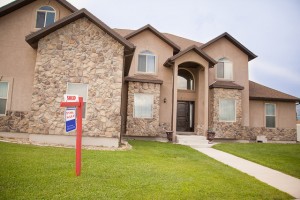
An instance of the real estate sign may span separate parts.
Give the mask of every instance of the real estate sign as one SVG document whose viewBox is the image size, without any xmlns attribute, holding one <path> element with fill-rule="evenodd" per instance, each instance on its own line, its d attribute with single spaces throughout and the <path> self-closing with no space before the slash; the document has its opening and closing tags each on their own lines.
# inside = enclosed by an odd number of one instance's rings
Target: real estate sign
<svg viewBox="0 0 300 200">
<path fill-rule="evenodd" d="M 65 111 L 65 121 L 66 125 L 65 123 L 66 131 L 67 133 L 72 131 L 75 130 L 76 130 L 76 108 L 67 108 Z"/>
</svg>

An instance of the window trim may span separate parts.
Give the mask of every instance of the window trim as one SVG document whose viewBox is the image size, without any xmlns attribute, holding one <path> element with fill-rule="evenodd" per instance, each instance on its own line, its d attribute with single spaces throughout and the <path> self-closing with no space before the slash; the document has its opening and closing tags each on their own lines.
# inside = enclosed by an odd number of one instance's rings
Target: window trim
<svg viewBox="0 0 300 200">
<path fill-rule="evenodd" d="M 8 105 L 9 95 L 10 85 L 9 81 L 0 81 L 0 83 L 4 82 L 2 83 L 7 83 L 7 88 L 6 101 L 5 110 L 4 114 L 1 114 L 0 112 L 0 116 L 6 116 Z M 4 99 L 6 98 L 1 98 L 0 96 L 0 99 Z"/>
<path fill-rule="evenodd" d="M 264 107 L 265 113 L 264 111 L 265 117 L 264 116 L 265 122 L 265 128 L 272 129 L 276 129 L 277 124 L 276 120 L 277 116 L 277 112 L 276 114 L 277 110 L 276 103 L 265 103 Z M 275 126 L 273 127 L 267 127 L 267 119 L 266 121 L 267 116 L 271 116 L 275 117 Z M 267 115 L 267 109 L 266 111 L 267 106 L 266 106 L 267 104 L 274 105 L 274 115 Z"/>
<path fill-rule="evenodd" d="M 157 62 L 158 56 L 156 54 L 149 50 L 144 50 L 140 51 L 137 55 L 137 59 L 136 70 L 138 74 L 157 74 Z M 146 72 L 139 71 L 139 55 L 146 55 Z M 154 72 L 147 72 L 148 67 L 147 66 L 147 55 L 152 56 L 154 56 L 155 61 L 154 64 Z M 152 53 L 153 54 L 147 53 L 143 53 L 143 52 L 147 51 L 148 51 Z"/>
<path fill-rule="evenodd" d="M 220 98 L 219 101 L 219 107 L 218 105 L 219 109 L 219 114 L 218 112 L 219 115 L 218 116 L 219 122 L 236 122 L 236 106 L 237 102 L 236 99 L 232 98 Z M 234 120 L 221 120 L 220 117 L 220 108 L 221 102 L 220 104 L 221 100 L 234 100 L 234 105 L 235 109 L 234 114 Z"/>
<path fill-rule="evenodd" d="M 146 93 L 134 93 L 133 96 L 134 96 L 133 101 L 133 118 L 140 119 L 153 119 L 154 117 L 153 118 L 154 103 L 154 94 Z M 151 96 L 152 98 L 151 104 L 152 102 L 151 109 L 151 117 L 142 117 L 136 116 L 135 109 L 135 96 L 138 95 L 144 95 Z"/>
<path fill-rule="evenodd" d="M 185 68 L 179 68 L 177 74 L 177 90 L 184 91 L 190 91 L 195 92 L 196 82 L 194 74 L 189 70 Z M 178 74 L 179 70 L 186 70 L 187 71 L 192 75 L 193 79 L 193 89 L 186 89 L 178 88 L 178 77 L 179 75 Z"/>
<path fill-rule="evenodd" d="M 34 28 L 37 29 L 41 29 L 47 27 L 45 26 L 46 24 L 46 20 L 48 11 L 50 13 L 54 13 L 54 24 L 56 21 L 57 13 L 56 9 L 52 6 L 48 5 L 43 5 L 39 6 L 36 10 L 35 15 L 35 23 Z M 38 12 L 42 12 L 46 13 L 45 16 L 44 20 L 44 24 L 42 28 L 36 27 L 38 25 L 36 24 L 37 20 Z M 50 7 L 55 11 L 51 11 L 41 10 L 39 9 L 43 7 L 46 6 Z"/>
<path fill-rule="evenodd" d="M 215 76 L 216 80 L 231 81 L 235 80 L 234 79 L 234 71 L 233 62 L 229 59 L 225 57 L 218 59 L 218 62 L 215 66 Z M 232 77 L 231 79 L 229 78 L 230 79 L 226 78 L 219 78 L 218 76 L 218 72 L 217 74 L 218 70 L 218 63 L 220 63 L 220 59 L 221 60 L 223 59 L 227 61 L 228 62 L 222 62 L 225 63 L 231 63 L 231 69 L 232 67 L 231 71 L 232 69 L 231 73 Z M 225 73 L 225 64 L 224 66 L 224 75 Z"/>
<path fill-rule="evenodd" d="M 83 84 L 87 85 L 87 95 L 86 93 L 87 97 L 86 101 L 83 100 L 84 103 L 86 103 L 85 110 L 85 117 L 82 117 L 83 120 L 86 120 L 88 115 L 87 109 L 88 111 L 87 107 L 88 109 L 88 98 L 89 84 L 83 83 L 75 83 L 67 82 L 67 85 L 66 94 L 69 94 L 67 93 L 69 88 L 69 84 L 75 84 L 80 85 L 78 84 Z"/>
</svg>

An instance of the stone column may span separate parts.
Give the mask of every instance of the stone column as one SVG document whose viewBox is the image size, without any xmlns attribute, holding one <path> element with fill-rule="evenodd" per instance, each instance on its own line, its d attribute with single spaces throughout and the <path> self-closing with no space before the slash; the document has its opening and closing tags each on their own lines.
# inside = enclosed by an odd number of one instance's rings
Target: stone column
<svg viewBox="0 0 300 200">
<path fill-rule="evenodd" d="M 208 76 L 209 66 L 207 66 L 204 70 L 204 77 L 205 75 L 204 82 L 204 111 L 204 135 L 206 135 L 206 131 L 208 130 L 208 120 L 209 122 L 208 116 L 209 110 L 209 106 L 208 102 L 209 98 L 208 89 L 209 91 L 208 82 Z"/>
</svg>

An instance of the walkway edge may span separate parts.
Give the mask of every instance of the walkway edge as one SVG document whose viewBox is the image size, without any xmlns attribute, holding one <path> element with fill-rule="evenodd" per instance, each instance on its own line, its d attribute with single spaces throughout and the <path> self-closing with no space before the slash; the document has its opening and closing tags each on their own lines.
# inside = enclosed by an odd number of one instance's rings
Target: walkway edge
<svg viewBox="0 0 300 200">
<path fill-rule="evenodd" d="M 241 158 L 228 153 L 223 152 L 212 148 L 193 148 L 198 151 L 212 158 L 236 169 L 256 178 L 261 181 L 280 190 L 289 194 L 297 199 L 300 199 L 300 179 L 290 176 L 278 171 L 269 168 L 255 163 Z"/>
</svg>

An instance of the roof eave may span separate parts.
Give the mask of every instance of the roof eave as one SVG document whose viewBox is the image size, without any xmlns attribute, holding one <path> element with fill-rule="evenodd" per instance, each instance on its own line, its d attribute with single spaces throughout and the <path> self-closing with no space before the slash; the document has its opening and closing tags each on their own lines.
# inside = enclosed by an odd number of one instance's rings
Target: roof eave
<svg viewBox="0 0 300 200">
<path fill-rule="evenodd" d="M 100 28 L 105 30 L 107 34 L 114 38 L 115 39 L 125 47 L 126 51 L 130 51 L 128 52 L 134 51 L 135 47 L 135 46 L 114 31 L 104 23 L 85 9 L 81 9 L 74 13 L 58 21 L 51 25 L 36 32 L 30 34 L 25 37 L 26 42 L 36 49 L 38 45 L 39 44 L 37 44 L 40 39 L 66 25 L 83 17 L 87 17 L 90 20 L 96 25 Z"/>
<path fill-rule="evenodd" d="M 294 103 L 300 102 L 300 99 L 295 99 L 279 98 L 263 97 L 261 97 L 249 96 L 249 99 L 252 100 L 258 100 L 271 101 L 275 101 L 290 102 L 296 102 Z"/>
<path fill-rule="evenodd" d="M 246 54 L 248 55 L 248 61 L 250 61 L 256 58 L 258 56 L 256 55 L 248 49 L 237 40 L 228 33 L 226 32 L 224 32 L 224 33 L 218 36 L 204 44 L 199 47 L 202 49 L 203 49 L 208 46 L 215 42 L 224 37 L 234 44 L 236 46 L 242 51 Z"/>
<path fill-rule="evenodd" d="M 146 25 L 132 32 L 125 36 L 124 37 L 125 39 L 129 39 L 133 37 L 146 30 L 148 30 L 152 32 L 158 37 L 172 47 L 173 49 L 174 54 L 176 54 L 181 51 L 180 50 L 181 48 L 176 44 L 172 41 L 157 30 L 149 24 Z"/>
</svg>

